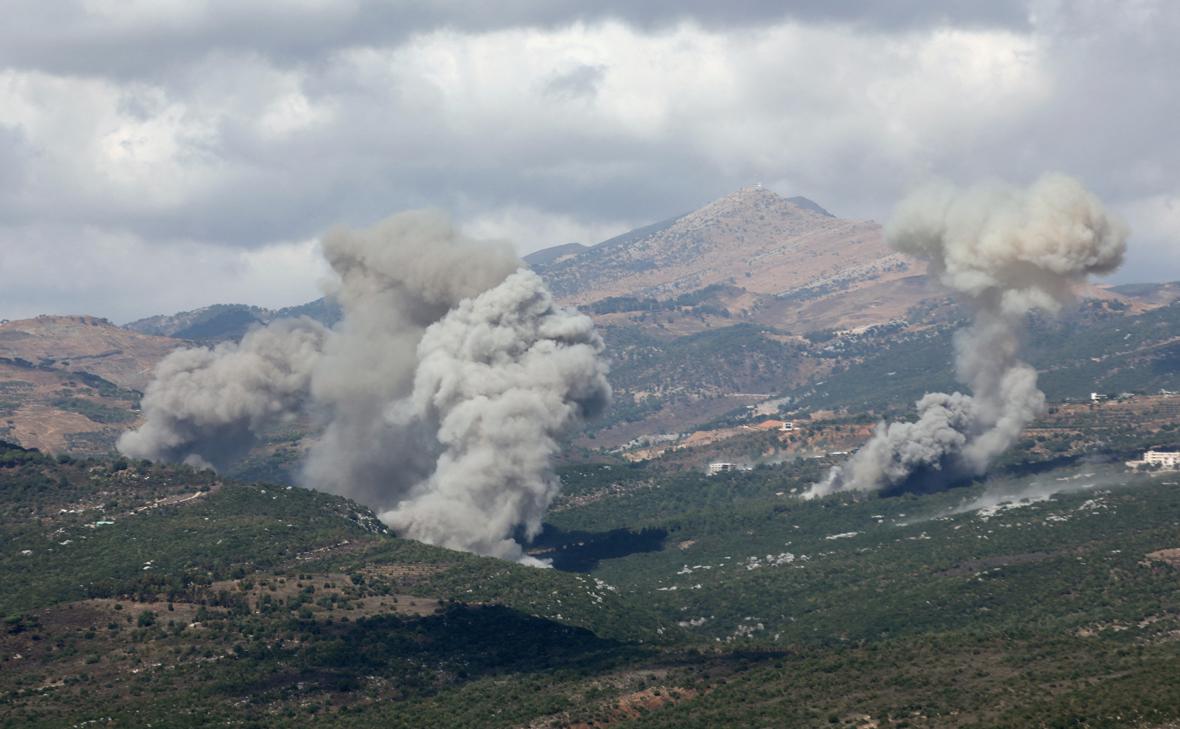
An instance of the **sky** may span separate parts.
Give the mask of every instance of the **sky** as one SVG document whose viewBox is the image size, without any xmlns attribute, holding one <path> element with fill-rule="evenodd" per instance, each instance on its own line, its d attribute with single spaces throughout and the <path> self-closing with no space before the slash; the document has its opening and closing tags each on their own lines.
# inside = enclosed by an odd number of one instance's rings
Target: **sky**
<svg viewBox="0 0 1180 729">
<path fill-rule="evenodd" d="M 841 217 L 883 219 L 910 188 L 935 178 L 967 183 L 990 177 L 1026 184 L 1047 170 L 1074 174 L 1124 218 L 1133 232 L 1128 260 L 1114 281 L 1180 280 L 1180 80 L 1180 3 L 1164 0 L 1085 1 L 811 0 L 788 2 L 502 0 L 498 3 L 342 0 L 9 0 L 0 33 L 0 318 L 85 312 L 121 322 L 219 302 L 285 306 L 314 299 L 326 274 L 316 239 L 335 225 L 364 226 L 400 210 L 429 207 L 448 211 L 473 236 L 511 239 L 522 253 L 570 241 L 591 243 L 692 209 L 755 182 L 783 194 L 807 196 Z"/>
</svg>

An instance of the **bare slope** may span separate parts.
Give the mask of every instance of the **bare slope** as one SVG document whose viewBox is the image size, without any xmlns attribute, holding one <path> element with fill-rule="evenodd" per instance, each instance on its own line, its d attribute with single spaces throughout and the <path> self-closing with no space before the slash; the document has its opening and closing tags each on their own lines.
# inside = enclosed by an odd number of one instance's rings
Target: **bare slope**
<svg viewBox="0 0 1180 729">
<path fill-rule="evenodd" d="M 0 324 L 0 436 L 51 452 L 102 453 L 110 450 L 117 435 L 138 417 L 134 407 L 157 362 L 184 342 L 169 338 L 144 335 L 115 326 L 106 320 L 87 316 L 44 316 Z"/>
<path fill-rule="evenodd" d="M 99 376 L 121 387 L 142 390 L 150 379 L 151 370 L 161 358 L 184 343 L 176 339 L 141 334 L 116 326 L 107 320 L 90 316 L 43 316 L 0 324 L 0 358 L 20 360 L 66 372 L 88 372 Z"/>
<path fill-rule="evenodd" d="M 805 198 L 786 199 L 762 187 L 748 187 L 715 201 L 691 213 L 599 244 L 585 251 L 536 266 L 556 293 L 568 303 L 584 304 L 619 295 L 667 299 L 719 283 L 737 286 L 755 296 L 819 298 L 831 292 L 862 288 L 923 272 L 921 267 L 886 248 L 877 222 L 838 219 Z"/>
</svg>

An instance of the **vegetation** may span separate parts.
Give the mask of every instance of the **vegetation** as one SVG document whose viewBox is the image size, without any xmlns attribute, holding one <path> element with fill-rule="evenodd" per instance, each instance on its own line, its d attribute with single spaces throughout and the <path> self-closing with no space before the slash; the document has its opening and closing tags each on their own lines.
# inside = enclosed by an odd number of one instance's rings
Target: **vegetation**
<svg viewBox="0 0 1180 729">
<path fill-rule="evenodd" d="M 714 477 L 673 472 L 660 464 L 572 466 L 562 470 L 566 487 L 537 550 L 573 572 L 534 569 L 396 539 L 367 510 L 346 500 L 295 488 L 235 483 L 202 471 L 123 460 L 56 459 L 6 443 L 0 446 L 1 616 L 0 726 L 62 726 L 85 722 L 182 727 L 227 721 L 246 726 L 864 726 L 1157 726 L 1180 720 L 1174 639 L 1180 628 L 1180 552 L 1176 537 L 1180 492 L 1169 474 L 1130 476 L 1109 465 L 1011 475 L 937 494 L 799 501 L 790 494 L 822 474 L 823 462 L 802 460 Z"/>
<path fill-rule="evenodd" d="M 130 422 L 136 418 L 136 414 L 130 410 L 114 407 L 92 399 L 77 397 L 60 397 L 52 400 L 52 405 L 60 409 L 79 413 L 99 424 L 125 423 Z"/>
<path fill-rule="evenodd" d="M 1040 383 L 1050 400 L 1086 400 L 1092 392 L 1117 394 L 1124 392 L 1155 393 L 1162 389 L 1180 391 L 1180 345 L 1173 340 L 1180 323 L 1180 302 L 1136 315 L 1122 315 L 1104 306 L 1088 306 L 1064 321 L 1034 319 L 1026 345 L 1026 358 L 1041 371 Z M 924 392 L 960 389 L 953 376 L 953 334 L 963 322 L 953 322 L 933 328 L 879 337 L 860 335 L 826 340 L 819 351 L 842 358 L 844 366 L 813 381 L 809 387 L 793 392 L 801 408 L 886 409 L 917 400 Z M 1085 327 L 1085 337 L 1075 336 L 1079 327 Z"/>
</svg>

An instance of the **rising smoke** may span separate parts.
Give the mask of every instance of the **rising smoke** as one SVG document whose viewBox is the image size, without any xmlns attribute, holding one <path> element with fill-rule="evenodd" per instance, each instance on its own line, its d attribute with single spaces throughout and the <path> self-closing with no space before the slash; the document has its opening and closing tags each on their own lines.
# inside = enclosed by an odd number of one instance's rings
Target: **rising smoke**
<svg viewBox="0 0 1180 729">
<path fill-rule="evenodd" d="M 983 473 L 991 462 L 1014 442 L 1023 428 L 1044 408 L 1044 396 L 1037 386 L 1037 371 L 1019 359 L 1019 346 L 1028 313 L 1039 311 L 1055 315 L 1072 298 L 1073 286 L 1090 274 L 1112 272 L 1122 261 L 1127 233 L 1123 225 L 1107 214 L 1099 201 L 1072 178 L 1056 174 L 1044 176 L 1026 190 L 995 183 L 964 189 L 941 185 L 919 191 L 902 202 L 885 232 L 891 247 L 927 261 L 930 275 L 955 293 L 973 312 L 973 323 L 955 336 L 956 376 L 970 388 L 971 395 L 932 393 L 917 401 L 918 419 L 914 422 L 879 423 L 871 440 L 844 465 L 833 467 L 826 479 L 812 486 L 803 496 L 810 498 L 845 490 L 872 491 L 901 486 L 920 479 L 927 485 Z"/>
<path fill-rule="evenodd" d="M 601 341 L 588 317 L 557 307 L 539 277 L 523 269 L 508 245 L 466 239 L 440 214 L 400 213 L 367 230 L 334 230 L 323 239 L 324 255 L 339 279 L 330 293 L 339 303 L 344 316 L 331 331 L 307 320 L 281 321 L 249 333 L 240 344 L 175 352 L 162 362 L 144 398 L 145 424 L 120 438 L 119 450 L 130 456 L 222 467 L 243 454 L 263 430 L 278 420 L 306 414 L 319 420 L 324 431 L 308 451 L 301 474 L 304 485 L 353 498 L 380 511 L 383 519 L 403 535 L 452 548 L 531 563 L 511 536 L 519 529 L 531 539 L 559 486 L 551 466 L 560 436 L 584 418 L 596 416 L 610 399 Z"/>
<path fill-rule="evenodd" d="M 328 331 L 310 318 L 279 320 L 270 326 L 249 331 L 239 343 L 223 343 L 215 347 L 178 350 L 168 355 L 156 367 L 153 380 L 147 387 L 141 404 L 146 420 L 140 428 L 123 433 L 117 441 L 117 450 L 130 457 L 185 463 L 203 467 L 222 468 L 245 454 L 254 443 L 258 434 L 277 422 L 293 418 L 301 407 Z"/>
<path fill-rule="evenodd" d="M 427 330 L 418 348 L 419 360 L 412 396 L 389 414 L 390 422 L 437 422 L 438 438 L 444 449 L 433 474 L 381 518 L 407 537 L 509 559 L 522 559 L 521 546 L 505 536 L 521 525 L 530 540 L 539 532 L 542 518 L 560 485 L 548 465 L 560 448 L 556 437 L 582 418 L 595 416 L 605 408 L 610 391 L 598 355 L 604 347 L 589 318 L 557 309 L 539 275 L 522 269 L 494 288 L 473 299 L 466 300 Z"/>
<path fill-rule="evenodd" d="M 303 483 L 314 488 L 350 497 L 376 509 L 390 509 L 415 484 L 430 476 L 440 451 L 435 425 L 425 422 L 390 423 L 385 416 L 387 409 L 410 394 L 419 364 L 417 347 L 426 329 L 463 300 L 496 286 L 521 265 L 509 245 L 472 240 L 460 234 L 443 215 L 419 212 L 396 215 L 367 230 L 336 229 L 322 239 L 323 254 L 339 280 L 331 294 L 339 303 L 343 315 L 325 345 L 322 359 L 313 372 L 310 396 L 317 416 L 323 421 L 323 434 L 312 446 L 303 467 Z"/>
</svg>

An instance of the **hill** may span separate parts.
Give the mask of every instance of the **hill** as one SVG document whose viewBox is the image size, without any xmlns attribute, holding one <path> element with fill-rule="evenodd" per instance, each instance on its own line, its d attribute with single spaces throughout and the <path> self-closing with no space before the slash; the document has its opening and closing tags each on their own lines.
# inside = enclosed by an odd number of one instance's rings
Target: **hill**
<svg viewBox="0 0 1180 729">
<path fill-rule="evenodd" d="M 874 222 L 841 220 L 806 198 L 785 198 L 761 187 L 746 187 L 690 213 L 628 233 L 573 254 L 533 264 L 564 302 L 582 305 L 615 297 L 666 299 L 718 285 L 737 287 L 746 294 L 727 308 L 732 315 L 742 309 L 764 309 L 772 316 L 778 302 L 824 299 L 922 274 L 923 268 L 886 248 L 880 226 Z M 900 306 L 901 312 L 914 301 L 910 300 Z"/>
<path fill-rule="evenodd" d="M 168 337 L 206 343 L 213 343 L 240 339 L 252 327 L 268 323 L 277 319 L 307 316 L 330 326 L 340 319 L 340 311 L 336 305 L 324 298 L 304 304 L 275 310 L 242 304 L 217 304 L 193 310 L 167 315 L 157 315 L 134 321 L 124 325 L 125 329 L 145 334 Z"/>
<path fill-rule="evenodd" d="M 820 462 L 798 461 L 715 477 L 664 470 L 659 464 L 575 466 L 562 472 L 566 488 L 534 552 L 569 571 L 537 570 L 397 540 L 365 509 L 347 500 L 292 488 L 237 483 L 188 469 L 122 461 L 56 459 L 0 443 L 0 613 L 0 725 L 52 727 L 91 723 L 191 727 L 220 723 L 262 726 L 712 727 L 716 726 L 973 727 L 996 726 L 1167 726 L 1180 719 L 1180 684 L 1173 671 L 1180 599 L 1175 523 L 1180 494 L 1168 475 L 1134 476 L 1095 466 L 992 479 L 965 489 L 930 495 L 800 502 L 788 496 L 820 473 Z"/>
<path fill-rule="evenodd" d="M 167 353 L 185 343 L 171 338 L 144 335 L 115 326 L 106 320 L 87 316 L 45 316 L 0 324 L 0 436 L 52 452 L 109 453 L 118 434 L 136 420 L 140 392 L 150 379 L 152 369 Z"/>
<path fill-rule="evenodd" d="M 521 260 L 533 267 L 552 264 L 562 258 L 576 255 L 588 249 L 584 244 L 574 242 L 546 248 L 524 256 Z"/>
<path fill-rule="evenodd" d="M 0 726 L 53 727 L 85 722 L 176 727 L 227 721 L 283 726 L 313 721 L 339 726 L 386 724 L 394 726 L 490 725 L 517 725 L 561 708 L 600 683 L 594 705 L 648 687 L 646 678 L 683 670 L 685 657 L 644 647 L 665 631 L 641 605 L 629 605 L 615 591 L 584 576 L 524 567 L 395 539 L 366 509 L 346 500 L 300 489 L 235 483 L 186 468 L 119 461 L 56 459 L 0 441 L 0 577 L 6 588 L 0 595 Z"/>
<path fill-rule="evenodd" d="M 27 363 L 61 372 L 84 372 L 96 375 L 123 388 L 141 390 L 151 378 L 151 371 L 157 361 L 183 343 L 171 337 L 147 335 L 116 326 L 107 320 L 90 316 L 40 316 L 35 318 L 0 323 L 0 358 Z"/>
</svg>

